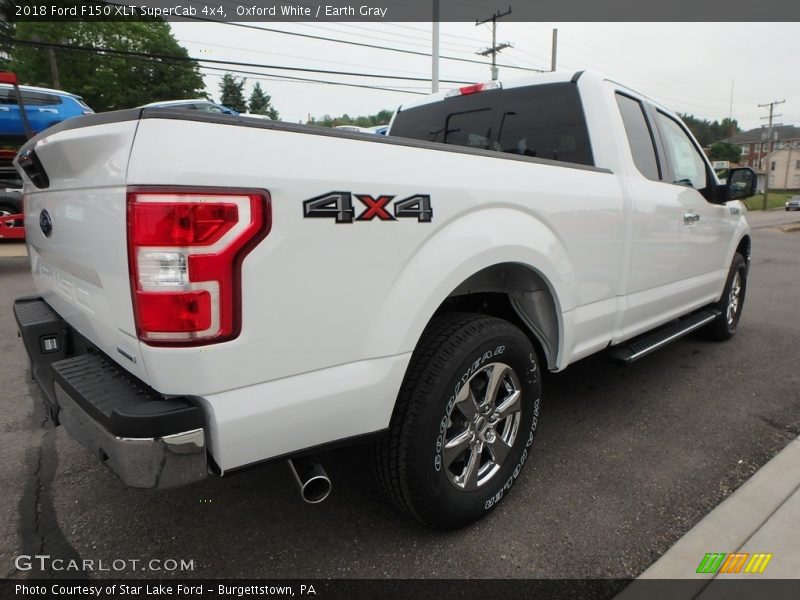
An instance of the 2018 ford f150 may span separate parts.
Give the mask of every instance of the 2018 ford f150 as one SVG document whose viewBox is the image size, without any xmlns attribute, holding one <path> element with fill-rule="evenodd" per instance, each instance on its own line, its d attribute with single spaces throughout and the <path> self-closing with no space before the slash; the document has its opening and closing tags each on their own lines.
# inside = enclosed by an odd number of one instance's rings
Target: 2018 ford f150
<svg viewBox="0 0 800 600">
<path fill-rule="evenodd" d="M 48 130 L 24 145 L 15 162 L 25 179 L 25 227 L 37 296 L 16 300 L 15 313 L 33 370 L 56 420 L 130 486 L 154 488 L 188 483 L 270 459 L 288 459 L 308 501 L 325 497 L 330 484 L 313 454 L 323 446 L 373 438 L 377 479 L 393 503 L 422 522 L 445 529 L 470 523 L 492 510 L 512 487 L 530 453 L 540 409 L 542 368 L 556 371 L 604 349 L 629 362 L 696 328 L 719 340 L 733 336 L 742 310 L 750 256 L 750 236 L 740 199 L 753 194 L 756 175 L 749 169 L 733 169 L 721 185 L 698 144 L 676 114 L 646 97 L 596 73 L 543 74 L 505 83 L 478 84 L 405 104 L 397 110 L 386 137 L 191 111 L 140 108 L 73 119 Z"/>
</svg>

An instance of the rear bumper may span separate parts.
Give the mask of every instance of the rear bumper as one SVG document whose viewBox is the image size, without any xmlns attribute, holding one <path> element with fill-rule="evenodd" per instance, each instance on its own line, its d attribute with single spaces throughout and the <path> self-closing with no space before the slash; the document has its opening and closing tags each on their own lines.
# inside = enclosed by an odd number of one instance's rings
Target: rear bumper
<svg viewBox="0 0 800 600">
<path fill-rule="evenodd" d="M 208 471 L 204 419 L 200 408 L 185 398 L 165 398 L 122 369 L 63 321 L 41 297 L 19 298 L 14 304 L 15 317 L 31 363 L 31 373 L 42 388 L 55 421 L 63 424 L 68 433 L 103 462 L 127 485 L 139 488 L 165 488 L 188 484 L 205 478 Z"/>
</svg>

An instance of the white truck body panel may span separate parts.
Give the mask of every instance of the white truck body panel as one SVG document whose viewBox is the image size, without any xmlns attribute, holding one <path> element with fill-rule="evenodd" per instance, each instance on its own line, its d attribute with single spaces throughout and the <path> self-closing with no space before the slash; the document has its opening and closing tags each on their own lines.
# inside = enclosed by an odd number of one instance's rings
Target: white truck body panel
<svg viewBox="0 0 800 600">
<path fill-rule="evenodd" d="M 556 308 L 558 340 L 549 366 L 558 371 L 575 361 L 719 299 L 735 248 L 748 231 L 741 204 L 711 205 L 697 190 L 645 179 L 634 164 L 613 94 L 622 86 L 587 73 L 578 80 L 596 168 L 428 147 L 378 137 L 322 134 L 233 119 L 188 120 L 158 116 L 56 132 L 39 140 L 35 147 L 50 177 L 51 187 L 42 191 L 26 181 L 26 223 L 36 289 L 70 325 L 130 372 L 163 395 L 187 395 L 196 398 L 207 414 L 211 453 L 222 471 L 386 427 L 412 351 L 430 318 L 458 286 L 483 269 L 502 264 L 523 265 L 543 280 Z M 126 238 L 126 190 L 130 186 L 236 187 L 268 190 L 271 200 L 272 230 L 242 263 L 241 333 L 235 339 L 217 344 L 182 347 L 157 347 L 137 340 L 132 306 Z M 335 225 L 330 219 L 304 219 L 302 201 L 333 190 L 401 198 L 422 192 L 431 196 L 435 218 L 430 224 L 408 219 Z M 37 232 L 41 210 L 51 212 L 55 227 L 51 239 Z M 507 86 L 569 81 L 565 74 L 545 74 Z M 698 214 L 701 220 L 687 227 L 684 214 Z"/>
<path fill-rule="evenodd" d="M 64 131 L 41 139 L 36 146 L 37 154 L 46 165 L 52 185 L 47 190 L 26 189 L 25 202 L 26 238 L 30 254 L 32 273 L 37 290 L 50 305 L 79 332 L 99 346 L 109 356 L 121 358 L 120 350 L 134 357 L 137 361 L 123 360 L 121 364 L 139 378 L 147 380 L 135 330 L 128 270 L 126 227 L 126 178 L 128 159 L 138 123 L 134 120 Z M 46 209 L 54 222 L 52 236 L 45 237 L 39 225 L 41 211 Z"/>
</svg>

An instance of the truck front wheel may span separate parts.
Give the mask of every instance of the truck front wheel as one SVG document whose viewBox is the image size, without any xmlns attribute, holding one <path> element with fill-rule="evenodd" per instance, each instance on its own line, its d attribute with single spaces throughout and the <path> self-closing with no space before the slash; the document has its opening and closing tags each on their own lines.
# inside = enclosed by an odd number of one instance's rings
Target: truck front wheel
<svg viewBox="0 0 800 600">
<path fill-rule="evenodd" d="M 745 297 L 747 278 L 747 268 L 745 259 L 741 254 L 735 253 L 722 296 L 715 306 L 721 314 L 704 329 L 707 337 L 713 340 L 722 341 L 729 339 L 734 335 L 740 319 Z"/>
<path fill-rule="evenodd" d="M 436 317 L 424 332 L 414 352 L 399 395 L 388 433 L 375 446 L 375 463 L 378 482 L 395 505 L 423 523 L 441 529 L 457 528 L 478 520 L 495 508 L 515 483 L 529 455 L 538 420 L 541 385 L 536 355 L 530 341 L 517 327 L 501 319 L 466 313 L 452 313 Z"/>
</svg>

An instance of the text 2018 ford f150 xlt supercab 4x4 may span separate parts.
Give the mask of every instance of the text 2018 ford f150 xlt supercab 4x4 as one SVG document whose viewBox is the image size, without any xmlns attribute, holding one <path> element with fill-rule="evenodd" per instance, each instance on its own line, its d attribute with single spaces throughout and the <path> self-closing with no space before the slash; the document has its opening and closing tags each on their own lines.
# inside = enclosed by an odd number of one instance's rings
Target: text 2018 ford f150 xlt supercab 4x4
<svg viewBox="0 0 800 600">
<path fill-rule="evenodd" d="M 616 356 L 629 362 L 696 328 L 719 340 L 733 336 L 742 310 L 750 255 L 749 231 L 739 199 L 752 194 L 756 178 L 750 169 L 732 170 L 722 186 L 694 138 L 672 111 L 613 81 L 590 73 L 544 74 L 515 81 L 470 86 L 402 105 L 384 137 L 193 111 L 139 109 L 74 118 L 29 141 L 16 159 L 25 180 L 26 233 L 37 296 L 17 300 L 14 309 L 33 370 L 57 419 L 127 484 L 139 487 L 170 487 L 278 457 L 288 458 L 308 501 L 321 500 L 330 483 L 312 456 L 318 448 L 373 436 L 377 479 L 396 505 L 423 522 L 442 528 L 462 526 L 491 511 L 513 485 L 530 453 L 540 409 L 541 369 L 561 370 L 582 357 L 611 347 Z"/>
</svg>

